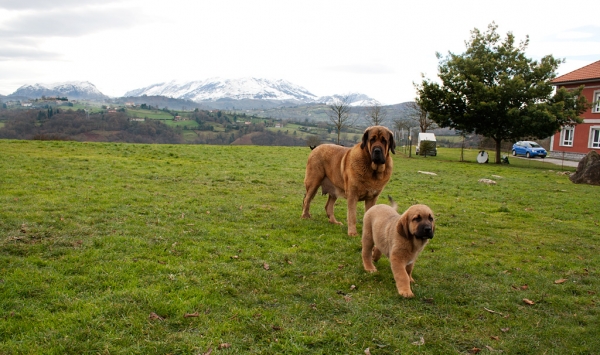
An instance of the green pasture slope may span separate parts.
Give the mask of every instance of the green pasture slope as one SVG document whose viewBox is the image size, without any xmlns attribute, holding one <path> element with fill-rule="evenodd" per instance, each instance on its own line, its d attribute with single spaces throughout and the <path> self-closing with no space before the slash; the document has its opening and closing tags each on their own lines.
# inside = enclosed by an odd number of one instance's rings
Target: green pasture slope
<svg viewBox="0 0 600 355">
<path fill-rule="evenodd" d="M 346 236 L 346 226 L 328 224 L 324 211 L 325 197 L 317 196 L 312 207 L 313 220 L 301 220 L 304 169 L 309 147 L 286 147 L 179 145 L 154 145 L 0 140 L 0 354 L 208 354 L 364 354 L 368 347 L 370 354 L 460 354 L 479 353 L 528 354 L 598 354 L 600 350 L 600 252 L 598 186 L 572 184 L 560 168 L 536 160 L 500 165 L 474 163 L 477 151 L 466 151 L 467 162 L 459 162 L 460 150 L 441 148 L 438 157 L 394 156 L 394 174 L 382 196 L 392 195 L 403 209 L 414 203 L 427 203 L 436 213 L 437 233 L 420 257 L 415 268 L 414 299 L 403 299 L 397 294 L 387 258 L 378 262 L 379 273 L 369 274 L 362 269 L 359 238 Z M 335 210 L 338 220 L 346 221 L 345 200 L 339 200 Z M 481 178 L 494 179 L 497 185 L 479 184 Z M 364 207 L 359 204 L 359 231 Z"/>
</svg>

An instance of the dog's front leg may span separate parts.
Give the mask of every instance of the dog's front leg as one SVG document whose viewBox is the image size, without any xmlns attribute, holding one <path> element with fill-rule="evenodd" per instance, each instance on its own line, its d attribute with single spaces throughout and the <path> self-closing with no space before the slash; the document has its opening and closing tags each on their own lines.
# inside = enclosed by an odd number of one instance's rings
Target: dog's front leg
<svg viewBox="0 0 600 355">
<path fill-rule="evenodd" d="M 348 193 L 347 203 L 348 207 L 347 210 L 348 232 L 348 236 L 358 236 L 356 225 L 357 221 L 356 214 L 358 199 L 355 193 Z"/>
<path fill-rule="evenodd" d="M 365 212 L 366 212 L 372 207 L 376 204 L 377 198 L 379 196 L 375 196 L 377 197 L 370 199 L 366 199 L 365 202 Z"/>
<path fill-rule="evenodd" d="M 399 294 L 406 298 L 415 297 L 410 287 L 410 276 L 407 271 L 406 265 L 406 261 L 396 254 L 392 254 L 390 257 L 391 268 L 393 273 L 396 284 L 397 289 Z"/>
</svg>

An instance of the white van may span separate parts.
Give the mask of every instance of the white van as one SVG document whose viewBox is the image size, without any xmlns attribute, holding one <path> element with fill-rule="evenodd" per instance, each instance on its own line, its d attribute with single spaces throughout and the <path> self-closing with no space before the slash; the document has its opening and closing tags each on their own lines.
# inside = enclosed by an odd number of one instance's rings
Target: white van
<svg viewBox="0 0 600 355">
<path fill-rule="evenodd" d="M 423 156 L 424 155 L 435 156 L 437 155 L 436 138 L 434 133 L 419 133 L 418 135 L 418 139 L 416 147 L 416 154 L 419 155 L 420 153 L 421 142 L 425 141 L 434 142 L 429 144 L 428 145 L 428 150 L 427 152 L 423 152 Z"/>
</svg>

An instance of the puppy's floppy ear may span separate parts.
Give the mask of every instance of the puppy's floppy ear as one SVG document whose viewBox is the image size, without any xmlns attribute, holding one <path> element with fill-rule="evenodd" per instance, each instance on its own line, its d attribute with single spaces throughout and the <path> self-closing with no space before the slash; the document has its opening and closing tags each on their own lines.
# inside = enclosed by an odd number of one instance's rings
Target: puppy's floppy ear
<svg viewBox="0 0 600 355">
<path fill-rule="evenodd" d="M 368 141 L 369 135 L 369 129 L 367 129 L 364 133 L 362 138 L 362 142 L 360 148 L 363 149 L 366 147 Z"/>
<path fill-rule="evenodd" d="M 401 236 L 405 238 L 409 239 L 413 236 L 412 235 L 410 231 L 410 217 L 408 212 L 406 212 L 402 214 L 396 227 L 399 234 Z"/>
<path fill-rule="evenodd" d="M 392 132 L 390 132 L 389 137 L 389 150 L 393 153 L 391 154 L 395 154 L 395 146 L 394 136 Z"/>
</svg>

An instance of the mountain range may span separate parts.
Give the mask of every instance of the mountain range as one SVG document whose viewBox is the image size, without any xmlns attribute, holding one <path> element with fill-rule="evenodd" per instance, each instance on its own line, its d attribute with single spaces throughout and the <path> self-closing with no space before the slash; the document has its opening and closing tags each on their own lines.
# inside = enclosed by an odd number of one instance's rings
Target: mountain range
<svg viewBox="0 0 600 355">
<path fill-rule="evenodd" d="M 226 79 L 218 78 L 211 78 L 206 80 L 181 82 L 174 81 L 163 83 L 158 83 L 126 92 L 122 98 L 112 98 L 116 99 L 133 99 L 129 101 L 137 101 L 146 97 L 161 97 L 178 100 L 184 103 L 192 103 L 211 108 L 228 108 L 235 107 L 239 109 L 256 108 L 269 108 L 310 104 L 330 104 L 343 96 L 337 95 L 318 97 L 302 87 L 284 80 L 274 80 L 255 78 Z M 100 92 L 92 83 L 85 81 L 60 83 L 24 85 L 8 96 L 32 98 L 55 96 L 86 100 L 103 101 L 110 98 Z M 373 106 L 377 101 L 363 94 L 353 92 L 350 96 L 351 106 Z"/>
<path fill-rule="evenodd" d="M 14 97 L 39 98 L 43 96 L 48 97 L 66 97 L 70 99 L 78 99 L 102 101 L 109 98 L 109 97 L 100 92 L 93 84 L 87 81 L 72 81 L 70 82 L 64 82 L 45 84 L 41 84 L 37 83 L 32 85 L 24 85 L 19 88 L 13 93 L 7 96 Z"/>
</svg>

